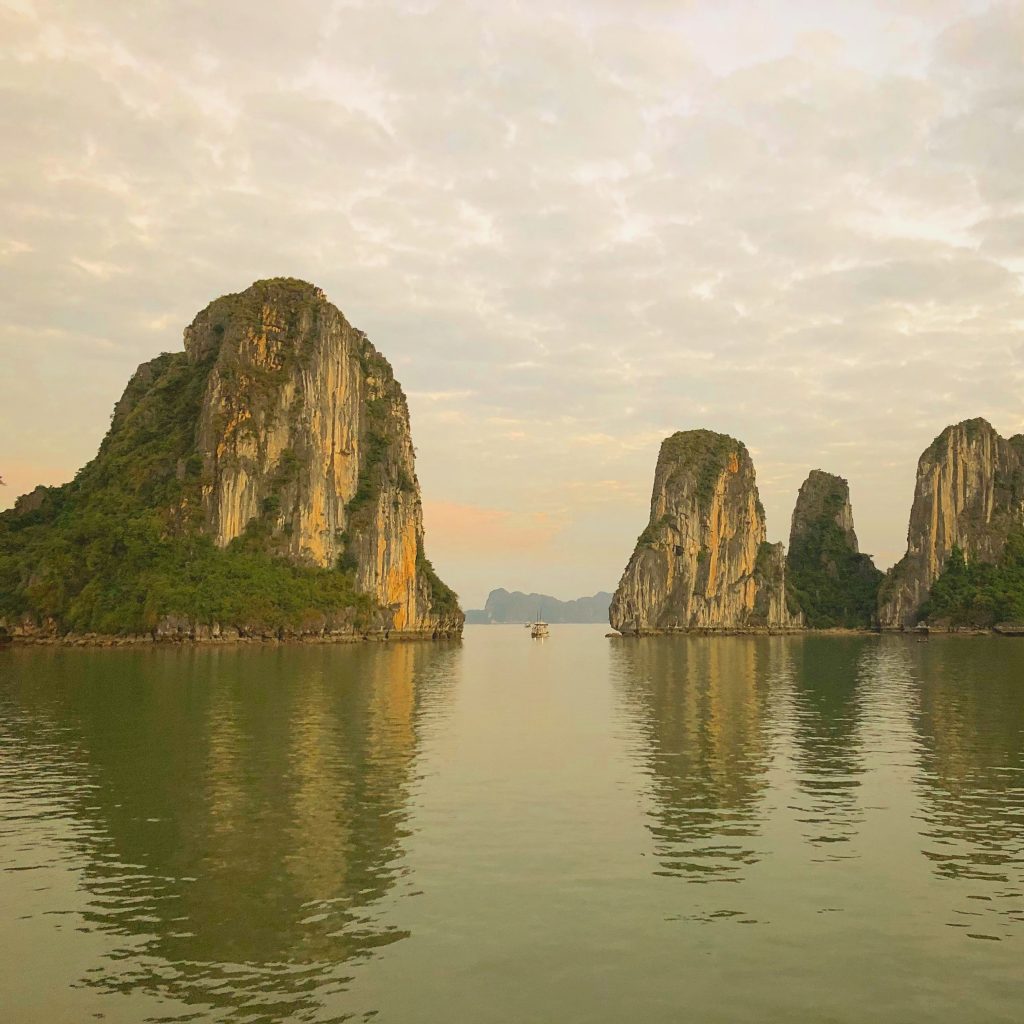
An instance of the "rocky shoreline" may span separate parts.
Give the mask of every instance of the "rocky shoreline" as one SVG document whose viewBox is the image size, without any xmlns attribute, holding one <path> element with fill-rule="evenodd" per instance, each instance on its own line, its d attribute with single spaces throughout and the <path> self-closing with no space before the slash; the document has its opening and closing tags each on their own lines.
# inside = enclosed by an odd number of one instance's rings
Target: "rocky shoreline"
<svg viewBox="0 0 1024 1024">
<path fill-rule="evenodd" d="M 913 628 L 848 628 L 842 627 L 816 628 L 671 628 L 607 633 L 605 637 L 615 639 L 633 639 L 670 636 L 878 636 L 891 635 L 928 637 L 932 636 L 951 637 L 974 637 L 983 636 L 1024 637 L 1024 624 L 1000 623 L 990 628 L 962 627 L 917 629 Z"/>
<path fill-rule="evenodd" d="M 439 631 L 380 630 L 364 632 L 318 634 L 269 631 L 265 633 L 240 633 L 215 635 L 155 635 L 47 634 L 25 635 L 14 634 L 0 635 L 0 646 L 83 647 L 116 648 L 133 647 L 163 647 L 179 645 L 212 646 L 271 644 L 316 644 L 320 645 L 427 641 L 461 639 L 461 633 L 453 630 Z"/>
<path fill-rule="evenodd" d="M 115 634 L 62 632 L 57 622 L 51 619 L 40 623 L 27 619 L 11 623 L 0 620 L 0 644 L 34 646 L 123 647 L 182 644 L 213 645 L 275 643 L 309 643 L 326 644 L 451 639 L 461 637 L 461 624 L 458 620 L 436 623 L 417 629 L 392 628 L 384 615 L 360 623 L 347 616 L 331 619 L 325 616 L 314 616 L 302 627 L 272 627 L 255 624 L 236 626 L 196 623 L 185 617 L 164 616 L 151 631 L 132 634 Z"/>
<path fill-rule="evenodd" d="M 208 627 L 193 631 L 171 632 L 165 631 L 133 635 L 61 634 L 39 630 L 10 632 L 0 626 L 0 646 L 80 647 L 109 648 L 171 646 L 177 645 L 214 646 L 273 644 L 315 644 L 320 645 L 448 640 L 462 640 L 462 632 L 455 630 L 393 630 L 383 629 L 323 631 L 259 630 L 218 630 Z M 697 636 L 701 637 L 776 636 L 866 636 L 879 637 L 885 635 L 958 637 L 962 638 L 983 636 L 1024 637 L 1024 624 L 1000 623 L 990 629 L 963 627 L 924 630 L 908 629 L 867 629 L 836 627 L 818 629 L 780 628 L 673 628 L 632 632 L 608 632 L 606 638 L 627 640 L 656 637 Z"/>
</svg>

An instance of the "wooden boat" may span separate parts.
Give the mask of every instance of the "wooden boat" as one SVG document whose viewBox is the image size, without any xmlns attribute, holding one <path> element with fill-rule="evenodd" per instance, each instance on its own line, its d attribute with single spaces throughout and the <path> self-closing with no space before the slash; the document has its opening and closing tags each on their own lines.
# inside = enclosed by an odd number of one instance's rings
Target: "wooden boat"
<svg viewBox="0 0 1024 1024">
<path fill-rule="evenodd" d="M 549 636 L 549 631 L 548 624 L 539 620 L 529 624 L 532 638 L 545 638 Z"/>
</svg>

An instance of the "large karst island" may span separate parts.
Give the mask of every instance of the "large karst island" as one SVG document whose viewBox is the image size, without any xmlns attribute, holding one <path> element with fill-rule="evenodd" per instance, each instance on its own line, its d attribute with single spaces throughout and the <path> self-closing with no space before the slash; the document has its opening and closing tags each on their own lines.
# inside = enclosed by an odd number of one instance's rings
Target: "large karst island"
<svg viewBox="0 0 1024 1024">
<path fill-rule="evenodd" d="M 657 461 L 648 525 L 639 538 L 612 600 L 608 621 L 626 636 L 682 632 L 782 632 L 829 628 L 898 630 L 913 627 L 994 629 L 1000 632 L 1024 632 L 1024 527 L 1024 435 L 1004 439 L 983 419 L 972 419 L 944 429 L 919 460 L 905 556 L 885 575 L 859 549 L 846 480 L 816 469 L 803 481 L 792 517 L 788 551 L 767 542 L 764 511 L 758 495 L 753 464 L 745 446 L 733 438 L 706 430 L 683 431 L 664 439 Z"/>
<path fill-rule="evenodd" d="M 16 637 L 107 636 L 217 638 L 260 636 L 342 639 L 364 636 L 437 637 L 460 636 L 464 620 L 454 593 L 439 579 L 425 553 L 422 513 L 406 399 L 387 361 L 315 286 L 292 278 L 275 278 L 213 301 L 184 331 L 184 351 L 160 355 L 138 367 L 114 409 L 111 424 L 97 455 L 68 485 L 37 488 L 0 516 L 0 625 Z"/>
<path fill-rule="evenodd" d="M 1024 623 L 1024 434 L 1003 439 L 987 421 L 978 417 L 946 428 L 922 455 L 918 464 L 914 497 L 909 523 L 907 552 L 889 573 L 880 590 L 879 623 L 885 629 L 905 628 L 920 621 L 957 626 L 997 627 L 1007 623 Z"/>
<path fill-rule="evenodd" d="M 726 631 L 761 629 L 785 630 L 802 627 L 803 617 L 787 593 L 784 549 L 766 542 L 765 515 L 758 495 L 753 464 L 745 445 L 730 437 L 703 429 L 673 434 L 662 443 L 655 472 L 649 524 L 641 535 L 613 597 L 608 618 L 614 629 L 627 634 L 643 634 L 695 629 Z"/>
</svg>

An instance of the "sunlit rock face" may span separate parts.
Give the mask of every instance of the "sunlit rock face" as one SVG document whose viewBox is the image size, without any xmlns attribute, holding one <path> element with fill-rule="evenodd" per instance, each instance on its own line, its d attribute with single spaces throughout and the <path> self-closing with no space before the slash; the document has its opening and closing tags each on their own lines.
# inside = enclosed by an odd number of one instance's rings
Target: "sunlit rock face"
<svg viewBox="0 0 1024 1024">
<path fill-rule="evenodd" d="M 908 529 L 908 553 L 888 573 L 879 597 L 879 622 L 883 628 L 899 628 L 916 624 L 917 613 L 955 545 L 961 548 L 967 561 L 995 562 L 1001 557 L 1011 530 L 1024 522 L 1024 434 L 1004 440 L 987 421 L 978 417 L 946 428 L 922 455 L 918 464 L 914 497 Z"/>
<path fill-rule="evenodd" d="M 663 442 L 656 467 L 649 524 L 640 537 L 614 596 L 609 617 L 611 625 L 620 632 L 638 634 L 694 629 L 719 630 L 789 629 L 800 626 L 799 615 L 791 612 L 786 598 L 785 561 L 782 546 L 766 544 L 764 511 L 758 496 L 753 464 L 745 446 L 731 437 L 704 430 L 675 433 Z"/>
<path fill-rule="evenodd" d="M 202 502 L 206 529 L 220 547 L 252 529 L 264 530 L 275 552 L 298 563 L 324 567 L 340 564 L 354 569 L 357 586 L 393 612 L 393 629 L 410 632 L 460 632 L 463 618 L 446 587 L 438 581 L 424 555 L 422 513 L 406 399 L 387 362 L 316 286 L 292 279 L 259 281 L 243 292 L 216 299 L 185 330 L 185 348 L 191 364 L 211 364 L 195 440 L 203 471 Z"/>
</svg>

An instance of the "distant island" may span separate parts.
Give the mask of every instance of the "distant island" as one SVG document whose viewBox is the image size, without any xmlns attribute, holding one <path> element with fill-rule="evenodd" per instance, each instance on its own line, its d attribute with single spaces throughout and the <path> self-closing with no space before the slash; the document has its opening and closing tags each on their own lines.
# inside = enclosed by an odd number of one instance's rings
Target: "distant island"
<svg viewBox="0 0 1024 1024">
<path fill-rule="evenodd" d="M 466 610 L 466 624 L 497 624 L 522 623 L 539 618 L 550 623 L 607 623 L 612 594 L 607 592 L 599 592 L 591 596 L 567 601 L 562 601 L 545 594 L 513 592 L 500 588 L 490 592 L 483 609 Z"/>
</svg>

